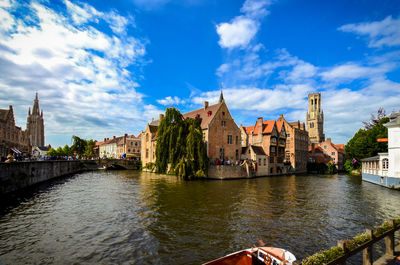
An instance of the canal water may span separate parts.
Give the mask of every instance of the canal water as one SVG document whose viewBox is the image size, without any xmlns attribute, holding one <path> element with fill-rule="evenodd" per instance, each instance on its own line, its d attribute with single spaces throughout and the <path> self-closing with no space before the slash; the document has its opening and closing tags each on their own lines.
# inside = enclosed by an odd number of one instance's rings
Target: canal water
<svg viewBox="0 0 400 265">
<path fill-rule="evenodd" d="M 341 175 L 325 176 L 304 176 L 270 177 L 246 180 L 212 181 L 184 181 L 172 176 L 165 176 L 134 171 L 112 171 L 106 172 L 91 172 L 80 174 L 37 190 L 29 199 L 0 215 L 0 264 L 199 264 L 251 246 L 259 238 L 275 246 L 287 249 L 301 259 L 319 250 L 328 248 L 336 244 L 337 240 L 351 237 L 388 219 L 400 217 L 400 192 L 364 182 L 359 178 Z"/>
</svg>

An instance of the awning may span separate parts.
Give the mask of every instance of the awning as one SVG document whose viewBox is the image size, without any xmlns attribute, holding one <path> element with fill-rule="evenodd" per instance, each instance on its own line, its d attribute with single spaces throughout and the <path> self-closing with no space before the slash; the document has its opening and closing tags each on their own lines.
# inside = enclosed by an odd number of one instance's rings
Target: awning
<svg viewBox="0 0 400 265">
<path fill-rule="evenodd" d="M 132 157 L 140 157 L 140 154 L 126 154 L 127 156 Z"/>
</svg>

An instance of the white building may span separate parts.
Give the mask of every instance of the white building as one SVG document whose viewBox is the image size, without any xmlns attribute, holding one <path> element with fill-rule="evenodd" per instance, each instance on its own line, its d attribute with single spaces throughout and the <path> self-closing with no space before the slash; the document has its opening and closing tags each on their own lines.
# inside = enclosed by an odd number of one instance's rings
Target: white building
<svg viewBox="0 0 400 265">
<path fill-rule="evenodd" d="M 120 137 L 116 137 L 114 135 L 112 139 L 104 139 L 104 141 L 99 147 L 99 157 L 104 158 L 117 158 L 117 144 L 120 139 Z"/>
<path fill-rule="evenodd" d="M 388 153 L 379 153 L 378 156 L 362 159 L 362 179 L 373 183 L 387 187 L 396 188 L 400 187 L 400 111 L 389 116 L 390 121 L 383 125 L 388 128 Z"/>
</svg>

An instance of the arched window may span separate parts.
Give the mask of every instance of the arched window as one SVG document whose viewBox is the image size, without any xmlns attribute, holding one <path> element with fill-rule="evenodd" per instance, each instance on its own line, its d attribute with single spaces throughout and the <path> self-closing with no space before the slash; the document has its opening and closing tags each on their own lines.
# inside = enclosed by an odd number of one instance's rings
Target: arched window
<svg viewBox="0 0 400 265">
<path fill-rule="evenodd" d="M 382 160 L 382 168 L 384 169 L 388 169 L 388 159 L 386 158 Z"/>
<path fill-rule="evenodd" d="M 314 128 L 314 123 L 312 121 L 310 124 L 310 128 Z"/>
<path fill-rule="evenodd" d="M 318 99 L 315 99 L 315 104 L 317 107 L 318 103 Z"/>
<path fill-rule="evenodd" d="M 150 141 L 149 140 L 149 134 L 146 134 L 146 142 Z"/>
<path fill-rule="evenodd" d="M 313 100 L 311 100 L 311 105 L 313 105 Z"/>
</svg>

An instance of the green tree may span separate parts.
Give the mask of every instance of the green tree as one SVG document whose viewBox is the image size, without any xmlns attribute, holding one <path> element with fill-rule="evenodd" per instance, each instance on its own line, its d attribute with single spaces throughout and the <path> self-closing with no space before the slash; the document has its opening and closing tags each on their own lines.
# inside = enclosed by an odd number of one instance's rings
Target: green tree
<svg viewBox="0 0 400 265">
<path fill-rule="evenodd" d="M 155 168 L 157 173 L 167 173 L 168 165 L 170 168 L 168 173 L 175 174 L 186 179 L 197 177 L 205 177 L 208 167 L 208 161 L 205 144 L 203 141 L 203 137 L 200 119 L 184 119 L 181 113 L 176 108 L 167 108 L 164 118 L 161 121 L 157 133 L 156 158 Z"/>
<path fill-rule="evenodd" d="M 89 158 L 95 157 L 94 156 L 94 149 L 96 142 L 93 140 L 91 139 L 86 141 L 86 145 L 84 155 Z"/>
<path fill-rule="evenodd" d="M 47 151 L 47 156 L 57 156 L 57 152 L 54 148 L 50 148 L 48 152 Z"/>
<path fill-rule="evenodd" d="M 67 145 L 66 144 L 63 148 L 64 157 L 65 156 L 69 156 L 73 155 L 72 152 L 71 148 Z"/>
<path fill-rule="evenodd" d="M 64 156 L 63 148 L 62 147 L 58 147 L 56 151 L 58 157 L 59 156 Z"/>
<path fill-rule="evenodd" d="M 84 155 L 86 148 L 87 142 L 86 140 L 74 135 L 72 137 L 73 143 L 72 148 L 71 146 L 72 151 L 76 151 L 76 153 L 80 156 Z"/>
</svg>

